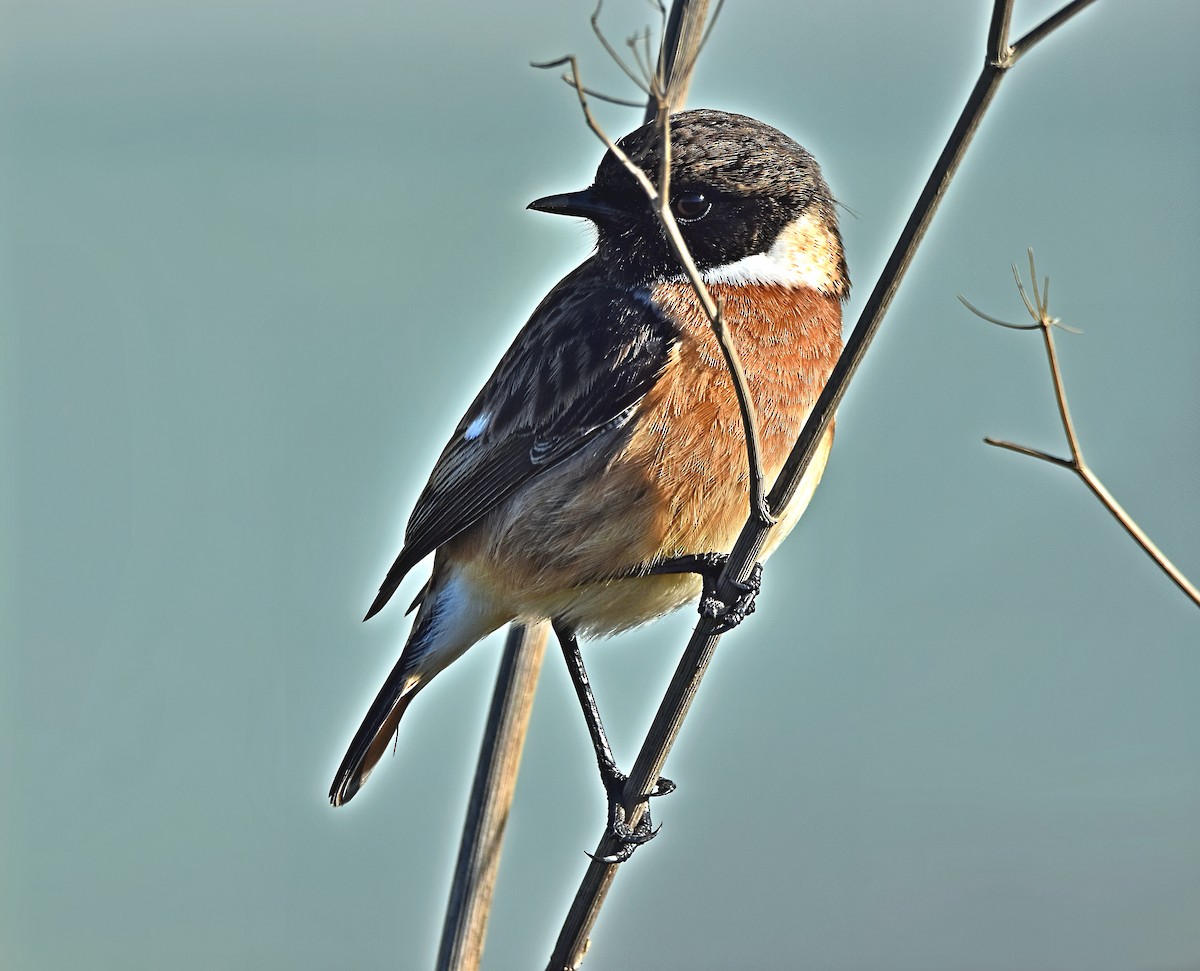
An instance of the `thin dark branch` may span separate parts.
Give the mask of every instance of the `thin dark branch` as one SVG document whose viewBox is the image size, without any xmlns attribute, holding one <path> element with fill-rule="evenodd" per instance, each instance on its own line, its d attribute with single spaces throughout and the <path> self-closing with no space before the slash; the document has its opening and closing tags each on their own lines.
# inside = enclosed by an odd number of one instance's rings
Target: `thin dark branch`
<svg viewBox="0 0 1200 971">
<path fill-rule="evenodd" d="M 653 79 L 649 85 L 652 94 L 654 90 L 656 78 L 655 69 L 650 66 L 655 59 L 650 51 L 651 31 L 647 26 L 641 33 L 635 35 L 629 39 L 628 44 L 634 57 L 634 61 L 643 77 Z"/>
<path fill-rule="evenodd" d="M 1039 294 L 1033 250 L 1028 251 L 1032 301 L 1014 264 L 1013 271 L 1019 295 L 1034 322 L 1030 327 L 1007 324 L 977 310 L 963 298 L 962 302 L 974 313 L 989 322 L 1016 329 L 1037 329 L 1041 331 L 1049 365 L 1059 417 L 1071 454 L 1069 459 L 1060 458 L 1030 447 L 1003 440 L 984 438 L 987 444 L 1020 453 L 1072 471 L 1078 475 L 1097 498 L 1152 560 L 1196 605 L 1200 607 L 1200 592 L 1164 554 L 1116 500 L 1091 470 L 1085 461 L 1070 411 L 1053 332 L 1062 323 L 1048 313 L 1049 276 L 1045 281 Z"/>
<path fill-rule="evenodd" d="M 723 303 L 718 300 L 715 313 L 710 315 L 711 325 L 727 366 L 733 378 L 733 384 L 745 435 L 749 481 L 750 519 L 767 528 L 778 520 L 767 499 L 765 477 L 761 456 L 761 436 L 757 413 L 749 394 L 747 378 L 735 343 L 726 326 Z"/>
<path fill-rule="evenodd" d="M 784 509 L 798 489 L 849 382 L 865 354 L 958 165 L 1003 76 L 1012 62 L 1000 63 L 989 57 L 943 150 L 831 376 L 817 402 L 770 495 L 769 509 Z M 662 773 L 667 758 L 720 638 L 702 618 L 688 644 L 658 710 L 628 780 L 626 794 L 649 792 Z M 598 845 L 561 932 L 548 971 L 576 969 L 586 947 L 588 935 L 619 865 L 601 862 L 620 848 L 608 835 Z M 751 517 L 737 540 L 718 585 L 718 596 L 732 597 L 737 584 L 747 581 L 770 529 Z M 644 802 L 626 800 L 627 824 L 635 828 L 645 810 Z M 1007 37 L 989 38 L 989 50 L 1008 50 Z M 1011 7 L 1011 0 L 997 0 L 993 21 Z M 1059 15 L 1053 26 L 1059 26 L 1067 17 Z M 1081 8 L 1086 4 L 1076 3 L 1064 9 Z"/>
<path fill-rule="evenodd" d="M 1039 324 L 1017 324 L 1005 321 L 987 314 L 972 305 L 962 294 L 958 294 L 958 300 L 974 314 L 991 323 L 1004 328 L 1016 330 L 1035 330 L 1039 328 Z"/>
<path fill-rule="evenodd" d="M 1036 449 L 1005 440 L 995 439 L 991 437 L 984 437 L 984 442 L 989 445 L 1017 452 L 1043 461 L 1074 470 L 1074 465 L 1072 459 L 1064 459 Z"/>
<path fill-rule="evenodd" d="M 871 343 L 920 242 L 976 130 L 1010 65 L 989 61 L 985 64 L 940 156 L 874 288 L 867 301 L 839 359 L 778 479 L 770 497 L 771 509 L 783 509 L 799 486 L 803 474 L 812 460 L 852 377 Z M 739 543 L 748 553 L 758 545 L 749 534 L 743 533 L 744 540 Z M 1073 14 L 1095 0 L 1085 0 L 1065 7 Z M 1056 16 L 1045 21 L 1059 26 L 1068 18 Z M 1005 0 L 996 0 L 996 7 L 1007 7 Z"/>
<path fill-rule="evenodd" d="M 1006 59 L 1008 48 L 1008 40 L 1010 28 L 1013 0 L 1003 0 L 994 3 L 989 25 L 989 29 L 986 44 L 987 56 L 992 63 L 999 63 Z"/>
<path fill-rule="evenodd" d="M 505 824 L 515 785 L 519 761 L 546 638 L 545 628 L 531 629 L 516 624 L 510 631 L 482 745 L 445 921 L 437 967 L 443 971 L 474 971 L 479 967 Z M 678 67 L 681 58 L 694 65 L 697 47 L 693 33 L 685 29 L 659 57 L 663 73 L 648 85 L 649 104 L 656 112 L 663 107 L 668 78 L 686 90 L 688 78 Z M 572 74 L 567 83 L 575 84 L 591 128 L 613 149 L 587 108 L 586 94 L 614 103 L 620 100 L 593 92 L 579 85 L 577 65 L 571 60 Z M 599 4 L 592 20 L 597 37 L 626 73 L 630 73 L 598 28 Z M 714 321 L 720 340 L 720 308 Z M 734 378 L 736 384 L 741 365 L 737 363 Z M 682 45 L 691 45 L 691 52 L 681 52 Z M 649 56 L 644 58 L 648 70 Z"/>
<path fill-rule="evenodd" d="M 1049 17 L 1018 40 L 1012 47 L 1014 63 L 1018 59 L 1026 54 L 1034 46 L 1055 30 L 1095 1 L 1096 0 L 1075 0 Z"/>
<path fill-rule="evenodd" d="M 587 88 L 582 84 L 577 58 L 574 54 L 546 62 L 533 62 L 531 66 L 541 69 L 551 69 L 569 65 L 571 81 L 570 85 L 575 90 L 588 127 L 622 163 L 626 165 L 644 190 L 653 200 L 657 195 L 657 190 L 642 170 L 632 163 L 621 149 L 602 128 L 592 113 L 587 98 Z"/>
<path fill-rule="evenodd" d="M 625 99 L 604 93 L 590 87 L 584 89 L 586 95 L 597 100 L 623 107 L 636 108 L 641 108 L 643 104 L 642 100 Z M 570 75 L 562 75 L 561 80 L 574 89 L 575 81 Z M 533 68 L 544 68 L 546 64 L 530 63 Z"/>
</svg>

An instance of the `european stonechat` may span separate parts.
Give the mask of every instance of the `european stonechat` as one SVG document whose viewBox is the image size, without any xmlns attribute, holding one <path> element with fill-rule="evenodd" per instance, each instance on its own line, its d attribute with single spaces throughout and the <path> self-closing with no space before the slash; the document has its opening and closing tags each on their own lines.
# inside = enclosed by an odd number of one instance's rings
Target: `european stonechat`
<svg viewBox="0 0 1200 971">
<path fill-rule="evenodd" d="M 407 525 L 404 544 L 365 617 L 371 618 L 387 603 L 411 568 L 433 552 L 432 574 L 413 606 L 419 608 L 406 645 L 350 745 L 329 793 L 334 806 L 352 799 L 386 749 L 408 704 L 434 676 L 480 639 L 513 620 L 551 619 L 579 691 L 612 811 L 623 784 L 587 689 L 575 635 L 605 635 L 635 627 L 697 599 L 747 519 L 748 476 L 743 427 L 731 378 L 709 323 L 639 185 L 610 150 L 603 158 L 589 189 L 537 199 L 528 208 L 590 219 L 597 231 L 596 252 L 547 294 L 462 418 L 437 461 Z M 782 133 L 747 116 L 695 109 L 671 118 L 670 206 L 706 286 L 723 307 L 726 326 L 738 349 L 761 428 L 761 459 L 768 484 L 777 476 L 841 350 L 841 309 L 849 284 L 833 199 L 812 155 Z M 792 529 L 818 484 L 832 440 L 832 425 L 804 482 L 770 534 L 763 559 Z M 621 139 L 620 148 L 654 180 L 658 176 L 662 145 L 655 125 L 645 125 Z M 631 846 L 650 836 L 647 819 L 638 834 L 617 831 Z M 663 779 L 653 795 L 673 788 Z"/>
</svg>

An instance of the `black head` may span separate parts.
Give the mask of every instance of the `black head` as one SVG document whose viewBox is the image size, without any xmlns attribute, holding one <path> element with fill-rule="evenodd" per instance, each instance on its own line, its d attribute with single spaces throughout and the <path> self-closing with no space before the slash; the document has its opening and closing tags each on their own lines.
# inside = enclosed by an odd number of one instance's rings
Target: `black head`
<svg viewBox="0 0 1200 971">
<path fill-rule="evenodd" d="M 808 217 L 815 229 L 831 238 L 839 271 L 844 275 L 834 205 L 816 162 L 807 151 L 778 130 L 746 116 L 704 109 L 679 113 L 671 117 L 671 159 L 670 196 L 672 211 L 700 271 L 712 271 L 768 252 L 801 217 Z M 592 186 L 582 191 L 538 199 L 529 208 L 590 218 L 598 228 L 598 256 L 606 272 L 630 280 L 644 281 L 679 275 L 681 271 L 642 189 L 611 150 L 601 160 Z M 655 125 L 648 124 L 623 137 L 617 144 L 657 185 L 662 149 Z"/>
</svg>

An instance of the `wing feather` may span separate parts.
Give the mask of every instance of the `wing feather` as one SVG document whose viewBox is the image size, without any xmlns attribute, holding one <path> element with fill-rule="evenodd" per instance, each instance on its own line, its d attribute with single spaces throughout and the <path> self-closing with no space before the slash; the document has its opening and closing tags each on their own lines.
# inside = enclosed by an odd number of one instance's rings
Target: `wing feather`
<svg viewBox="0 0 1200 971">
<path fill-rule="evenodd" d="M 371 617 L 387 603 L 404 576 L 417 562 L 483 517 L 528 480 L 578 451 L 600 434 L 624 423 L 660 376 L 679 337 L 677 330 L 651 303 L 600 277 L 591 259 L 563 279 L 540 304 L 463 417 L 440 456 L 410 518 L 403 547 L 366 616 Z"/>
</svg>

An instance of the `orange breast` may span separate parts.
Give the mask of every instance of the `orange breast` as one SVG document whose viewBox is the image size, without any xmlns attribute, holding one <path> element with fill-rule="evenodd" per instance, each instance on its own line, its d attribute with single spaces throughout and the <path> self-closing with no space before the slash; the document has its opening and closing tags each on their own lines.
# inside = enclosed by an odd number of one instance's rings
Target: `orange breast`
<svg viewBox="0 0 1200 971">
<path fill-rule="evenodd" d="M 686 554 L 729 550 L 748 515 L 748 475 L 742 424 L 731 379 L 710 326 L 689 285 L 670 283 L 655 288 L 652 299 L 678 323 L 683 334 L 669 367 L 641 404 L 620 443 L 597 443 L 532 481 L 447 550 L 457 561 L 472 560 L 471 572 L 515 615 L 563 617 L 586 631 L 605 632 L 636 626 L 692 598 L 700 591 L 697 578 L 663 576 L 614 580 L 653 562 Z M 763 462 L 768 484 L 774 481 L 840 351 L 840 301 L 811 289 L 718 285 L 709 288 L 724 303 L 726 324 L 738 348 L 759 420 Z M 821 471 L 815 464 L 809 488 L 793 505 L 803 506 Z M 777 527 L 772 547 L 794 523 L 795 515 Z"/>
<path fill-rule="evenodd" d="M 643 469 L 656 494 L 662 520 L 658 538 L 660 556 L 668 557 L 706 549 L 727 550 L 747 517 L 748 475 L 743 429 L 732 381 L 711 328 L 688 284 L 662 284 L 653 297 L 683 328 L 678 361 L 645 399 L 643 417 L 627 448 L 627 459 Z M 810 289 L 790 289 L 777 286 L 717 286 L 710 287 L 713 297 L 723 302 L 726 324 L 739 352 L 759 422 L 764 470 L 768 486 L 773 482 L 835 362 L 841 346 L 839 301 Z"/>
</svg>

